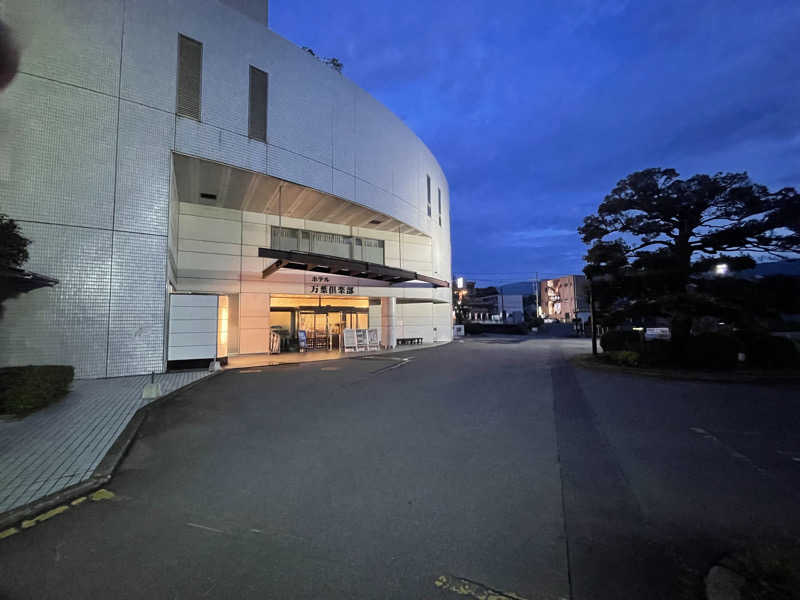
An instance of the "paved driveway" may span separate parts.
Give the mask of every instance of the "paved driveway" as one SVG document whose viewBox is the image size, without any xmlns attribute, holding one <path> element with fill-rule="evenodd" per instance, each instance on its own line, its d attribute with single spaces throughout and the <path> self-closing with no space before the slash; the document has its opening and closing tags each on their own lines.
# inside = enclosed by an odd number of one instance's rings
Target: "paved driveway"
<svg viewBox="0 0 800 600">
<path fill-rule="evenodd" d="M 230 372 L 199 386 L 152 413 L 110 488 L 117 495 L 111 501 L 84 504 L 0 542 L 0 596 L 46 598 L 104 596 L 124 598 L 513 598 L 697 598 L 704 572 L 720 554 L 753 538 L 771 539 L 799 533 L 794 513 L 800 464 L 792 459 L 797 446 L 798 389 L 671 382 L 574 370 L 563 356 L 588 349 L 585 341 L 487 337 L 402 355 Z"/>
</svg>

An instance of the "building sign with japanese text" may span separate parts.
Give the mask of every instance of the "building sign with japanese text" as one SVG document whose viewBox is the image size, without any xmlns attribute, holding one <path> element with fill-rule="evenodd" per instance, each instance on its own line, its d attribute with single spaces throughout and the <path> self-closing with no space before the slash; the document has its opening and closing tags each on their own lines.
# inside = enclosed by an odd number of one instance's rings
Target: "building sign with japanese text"
<svg viewBox="0 0 800 600">
<path fill-rule="evenodd" d="M 310 294 L 327 295 L 354 295 L 356 289 L 351 285 L 338 285 L 335 281 L 331 282 L 329 276 L 325 275 L 313 275 L 310 282 L 306 281 L 306 293 Z"/>
</svg>

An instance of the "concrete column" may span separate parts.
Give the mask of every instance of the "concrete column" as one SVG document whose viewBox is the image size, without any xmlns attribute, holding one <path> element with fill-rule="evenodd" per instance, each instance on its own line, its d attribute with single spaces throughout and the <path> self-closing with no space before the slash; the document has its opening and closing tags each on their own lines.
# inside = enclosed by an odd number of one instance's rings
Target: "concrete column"
<svg viewBox="0 0 800 600">
<path fill-rule="evenodd" d="M 269 318 L 269 311 L 270 295 L 262 293 L 241 293 L 239 307 L 239 354 L 264 353 L 269 352 L 269 335 L 270 331 Z"/>
<path fill-rule="evenodd" d="M 382 345 L 386 348 L 394 348 L 396 345 L 396 298 L 392 297 L 381 298 L 381 335 Z"/>
</svg>

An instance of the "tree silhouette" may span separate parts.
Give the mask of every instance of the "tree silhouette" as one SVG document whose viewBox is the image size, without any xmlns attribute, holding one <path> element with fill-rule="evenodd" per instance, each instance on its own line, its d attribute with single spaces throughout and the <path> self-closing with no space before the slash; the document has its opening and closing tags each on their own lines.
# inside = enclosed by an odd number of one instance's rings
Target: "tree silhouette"
<svg viewBox="0 0 800 600">
<path fill-rule="evenodd" d="M 587 216 L 578 231 L 589 248 L 585 273 L 593 282 L 596 303 L 611 325 L 629 316 L 662 315 L 670 318 L 673 340 L 679 348 L 687 342 L 694 317 L 735 311 L 736 301 L 712 283 L 715 269 L 727 272 L 753 267 L 753 255 L 787 257 L 800 251 L 800 195 L 791 187 L 772 193 L 764 186 L 752 182 L 746 173 L 719 173 L 711 176 L 702 174 L 683 180 L 674 169 L 652 168 L 632 174 L 620 181 L 599 206 L 596 214 Z"/>
</svg>

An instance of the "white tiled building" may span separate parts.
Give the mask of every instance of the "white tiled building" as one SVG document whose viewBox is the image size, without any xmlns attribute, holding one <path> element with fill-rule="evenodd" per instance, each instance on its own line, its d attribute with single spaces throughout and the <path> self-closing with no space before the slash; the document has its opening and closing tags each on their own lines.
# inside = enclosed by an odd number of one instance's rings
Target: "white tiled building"
<svg viewBox="0 0 800 600">
<path fill-rule="evenodd" d="M 0 0 L 0 18 L 13 29 L 23 51 L 20 72 L 0 97 L 0 211 L 15 219 L 32 242 L 27 269 L 59 279 L 60 284 L 7 300 L 0 328 L 0 365 L 74 364 L 77 377 L 104 377 L 164 371 L 169 360 L 268 352 L 271 330 L 296 338 L 299 330 L 336 333 L 347 327 L 379 328 L 384 346 L 403 336 L 443 341 L 451 337 L 450 201 L 447 180 L 431 152 L 394 114 L 341 74 L 267 28 L 267 0 Z"/>
</svg>

